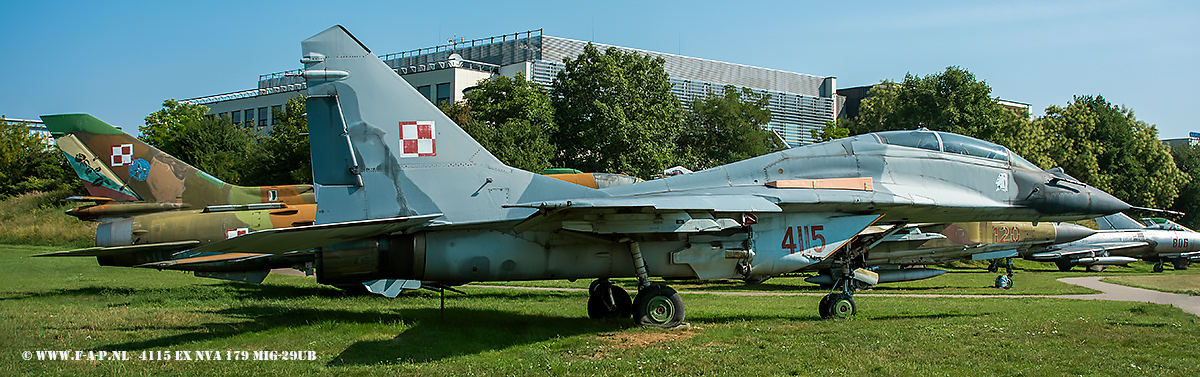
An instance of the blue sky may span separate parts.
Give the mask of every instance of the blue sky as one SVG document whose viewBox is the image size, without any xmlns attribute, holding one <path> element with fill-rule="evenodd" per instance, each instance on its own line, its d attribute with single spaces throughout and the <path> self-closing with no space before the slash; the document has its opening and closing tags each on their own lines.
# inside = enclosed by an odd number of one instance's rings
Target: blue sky
<svg viewBox="0 0 1200 377">
<path fill-rule="evenodd" d="M 928 75 L 953 65 L 967 69 L 991 86 L 995 97 L 1032 104 L 1039 116 L 1048 105 L 1065 105 L 1076 95 L 1102 94 L 1110 102 L 1132 108 L 1138 119 L 1157 125 L 1161 138 L 1178 138 L 1200 129 L 1191 110 L 1199 106 L 1200 1 L 856 1 L 850 2 L 756 1 L 613 1 L 576 4 L 571 2 L 473 1 L 406 2 L 220 1 L 69 2 L 63 1 L 1 2 L 0 41 L 5 56 L 0 62 L 5 82 L 0 93 L 0 113 L 10 118 L 34 118 L 45 114 L 87 112 L 131 132 L 167 98 L 183 99 L 255 88 L 257 75 L 299 68 L 300 41 L 335 24 L 343 24 L 378 55 L 437 45 L 455 36 L 471 39 L 541 28 L 549 35 L 838 78 L 838 87 L 869 85 L 885 79 L 902 80 L 905 74 Z"/>
</svg>

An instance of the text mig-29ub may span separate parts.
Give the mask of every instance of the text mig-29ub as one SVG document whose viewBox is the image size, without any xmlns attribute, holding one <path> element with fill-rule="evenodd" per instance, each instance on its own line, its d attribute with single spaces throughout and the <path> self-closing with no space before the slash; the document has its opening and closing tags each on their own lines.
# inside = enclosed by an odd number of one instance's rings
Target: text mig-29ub
<svg viewBox="0 0 1200 377">
<path fill-rule="evenodd" d="M 683 302 L 673 289 L 650 281 L 650 277 L 720 279 L 773 275 L 790 272 L 845 253 L 835 253 L 868 226 L 881 223 L 898 232 L 906 223 L 1000 220 L 1041 221 L 1082 219 L 1127 209 L 1130 205 L 1092 187 L 1042 171 L 1000 146 L 954 134 L 924 131 L 906 131 L 869 134 L 786 150 L 698 172 L 597 190 L 505 166 L 339 25 L 302 41 L 303 76 L 307 82 L 307 112 L 318 205 L 316 225 L 256 232 L 200 247 L 196 251 L 279 253 L 316 247 L 316 279 L 324 284 L 365 283 L 374 291 L 392 295 L 425 281 L 456 282 L 594 278 L 587 309 L 591 317 L 629 317 L 640 323 L 667 327 L 679 325 L 685 319 Z M 850 292 L 831 294 L 824 311 L 852 312 Z M 640 287 L 634 298 L 608 280 L 619 277 L 638 277 Z"/>
</svg>

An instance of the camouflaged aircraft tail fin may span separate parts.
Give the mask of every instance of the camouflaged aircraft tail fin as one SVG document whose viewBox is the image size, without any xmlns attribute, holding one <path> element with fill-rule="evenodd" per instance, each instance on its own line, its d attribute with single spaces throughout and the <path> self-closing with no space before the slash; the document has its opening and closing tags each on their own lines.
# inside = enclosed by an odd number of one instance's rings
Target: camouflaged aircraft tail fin
<svg viewBox="0 0 1200 377">
<path fill-rule="evenodd" d="M 502 206 L 524 201 L 599 195 L 596 190 L 506 166 L 451 120 L 431 102 L 341 26 L 334 26 L 302 42 L 304 70 L 302 74 L 307 84 L 307 111 L 314 180 L 320 203 L 316 223 L 324 224 L 440 213 L 444 215 L 437 223 L 467 223 L 524 219 L 535 211 L 523 208 L 506 208 Z"/>
<path fill-rule="evenodd" d="M 72 164 L 80 178 L 92 182 L 98 186 L 109 187 L 119 192 L 133 193 L 142 200 L 150 202 L 184 202 L 185 191 L 201 204 L 210 201 L 203 198 L 221 193 L 225 183 L 88 114 L 62 114 L 41 116 L 47 128 L 60 140 L 58 147 L 73 158 Z M 97 177 L 104 177 L 108 182 L 95 183 Z"/>
</svg>

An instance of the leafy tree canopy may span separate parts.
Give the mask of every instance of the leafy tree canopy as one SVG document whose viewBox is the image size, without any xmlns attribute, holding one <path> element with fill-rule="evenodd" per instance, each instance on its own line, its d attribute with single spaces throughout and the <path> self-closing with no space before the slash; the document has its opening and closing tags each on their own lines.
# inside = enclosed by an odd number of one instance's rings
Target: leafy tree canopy
<svg viewBox="0 0 1200 377">
<path fill-rule="evenodd" d="M 1101 96 L 1077 96 L 1065 107 L 1051 106 L 1046 109 L 1046 114 L 1034 122 L 1044 131 L 1049 147 L 1047 152 L 1052 160 L 1074 177 L 1138 206 L 1164 208 L 1170 205 L 1178 194 L 1180 186 L 1188 181 L 1188 177 L 1177 167 L 1168 150 L 1158 139 L 1156 128 L 1135 118 L 1132 110 L 1109 103 Z"/>
<path fill-rule="evenodd" d="M 481 82 L 473 89 L 466 93 L 463 101 L 452 103 L 443 103 L 438 106 L 461 127 L 501 161 L 510 166 L 537 173 L 549 167 L 556 150 L 555 146 L 549 139 L 556 130 L 553 108 L 546 90 L 539 84 L 527 80 L 522 76 L 511 77 L 499 76 Z"/>
<path fill-rule="evenodd" d="M 682 106 L 671 92 L 671 86 L 663 66 L 663 59 L 609 48 L 602 53 L 590 43 L 577 58 L 564 58 L 565 68 L 556 78 L 551 96 L 558 128 L 553 138 L 559 148 L 552 161 L 556 166 L 571 167 L 585 171 L 623 173 L 647 179 L 664 169 L 679 162 L 674 138 L 681 133 L 683 114 Z"/>
<path fill-rule="evenodd" d="M 82 188 L 71 169 L 67 166 L 62 152 L 48 144 L 42 136 L 31 132 L 27 125 L 23 123 L 9 122 L 0 117 L 0 198 L 32 191 L 50 191 L 66 187 L 77 190 Z"/>
<path fill-rule="evenodd" d="M 747 88 L 738 88 L 731 85 L 724 87 L 720 94 L 710 92 L 702 98 L 694 100 L 691 105 L 691 111 L 686 114 L 686 132 L 676 140 L 682 150 L 678 153 L 686 158 L 685 165 L 694 170 L 705 169 L 765 154 L 781 149 L 781 144 L 773 134 L 763 128 L 771 120 L 771 114 L 767 107 L 769 96 L 756 93 Z"/>
</svg>

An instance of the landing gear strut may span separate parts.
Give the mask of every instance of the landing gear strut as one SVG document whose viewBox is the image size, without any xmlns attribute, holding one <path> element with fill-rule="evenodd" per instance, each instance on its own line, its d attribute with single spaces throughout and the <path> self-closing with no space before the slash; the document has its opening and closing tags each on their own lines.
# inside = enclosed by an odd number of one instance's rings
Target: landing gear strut
<svg viewBox="0 0 1200 377">
<path fill-rule="evenodd" d="M 1013 273 L 1014 267 L 1013 263 L 1012 258 L 1005 258 L 1006 262 L 1006 274 L 997 276 L 995 283 L 995 288 L 1006 289 L 1011 289 L 1013 284 Z M 992 263 L 994 265 L 998 263 L 998 261 Z"/>
<path fill-rule="evenodd" d="M 823 297 L 819 303 L 818 310 L 821 317 L 826 319 L 833 318 L 847 318 L 857 313 L 857 308 L 852 296 L 854 292 L 860 288 L 859 283 L 850 271 L 848 267 L 843 267 L 843 275 L 833 286 L 830 293 Z M 834 292 L 840 288 L 841 292 Z"/>
<path fill-rule="evenodd" d="M 651 284 L 640 249 L 638 242 L 627 240 L 630 244 L 630 249 L 636 273 L 639 280 L 639 290 L 632 303 L 631 312 L 636 324 L 668 328 L 676 327 L 682 324 L 685 318 L 685 311 L 681 296 L 673 289 L 663 284 Z"/>
</svg>

